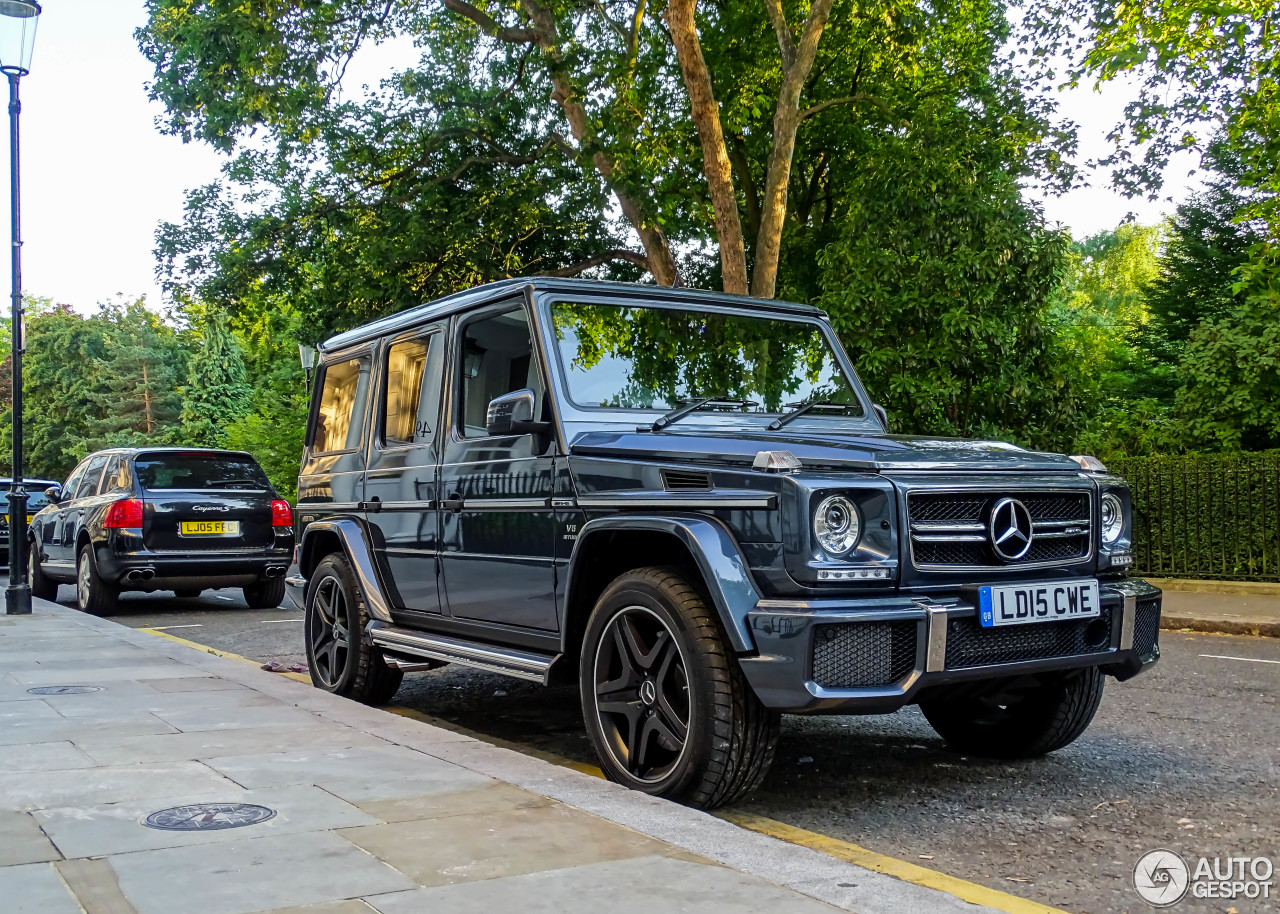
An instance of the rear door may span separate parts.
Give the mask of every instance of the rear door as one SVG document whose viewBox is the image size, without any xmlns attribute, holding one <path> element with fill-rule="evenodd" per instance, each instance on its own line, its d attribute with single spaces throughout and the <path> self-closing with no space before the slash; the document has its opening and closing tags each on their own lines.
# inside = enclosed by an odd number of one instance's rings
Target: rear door
<svg viewBox="0 0 1280 914">
<path fill-rule="evenodd" d="M 203 552 L 259 552 L 274 546 L 271 506 L 274 494 L 262 469 L 250 455 L 233 452 L 192 451 L 155 451 L 136 454 L 131 469 L 145 501 L 143 539 L 145 548 L 158 552 L 180 553 Z"/>
<path fill-rule="evenodd" d="M 82 526 L 87 509 L 93 505 L 98 496 L 98 490 L 108 458 L 107 454 L 90 457 L 70 500 L 65 502 L 60 510 L 61 534 L 61 554 L 55 561 L 68 562 L 74 565 L 77 560 L 75 549 L 78 533 Z"/>
<path fill-rule="evenodd" d="M 441 325 L 432 325 L 390 342 L 381 357 L 378 408 L 365 483 L 366 518 L 376 535 L 371 538 L 378 558 L 387 575 L 393 604 L 411 621 L 414 613 L 439 614 L 440 604 L 438 585 L 437 447 L 443 377 L 445 336 Z"/>
</svg>

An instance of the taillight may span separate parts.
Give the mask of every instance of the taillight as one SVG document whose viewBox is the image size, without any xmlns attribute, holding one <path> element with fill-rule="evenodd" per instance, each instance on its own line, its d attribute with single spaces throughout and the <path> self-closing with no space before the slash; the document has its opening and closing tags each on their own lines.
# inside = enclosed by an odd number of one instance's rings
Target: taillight
<svg viewBox="0 0 1280 914">
<path fill-rule="evenodd" d="M 112 503 L 108 510 L 105 521 L 105 527 L 114 529 L 125 528 L 141 528 L 143 524 L 143 501 L 135 498 L 127 498 Z"/>
<path fill-rule="evenodd" d="M 291 506 L 287 501 L 277 499 L 272 501 L 271 505 L 272 515 L 272 524 L 276 527 L 293 527 L 293 518 Z"/>
</svg>

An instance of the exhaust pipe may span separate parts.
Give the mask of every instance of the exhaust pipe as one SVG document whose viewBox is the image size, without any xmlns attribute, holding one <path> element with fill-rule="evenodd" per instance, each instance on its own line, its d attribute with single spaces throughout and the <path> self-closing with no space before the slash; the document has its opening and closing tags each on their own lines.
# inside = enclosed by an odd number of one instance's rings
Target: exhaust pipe
<svg viewBox="0 0 1280 914">
<path fill-rule="evenodd" d="M 286 573 L 287 569 L 285 566 L 268 566 L 265 570 L 266 577 L 270 578 L 281 577 Z"/>
<path fill-rule="evenodd" d="M 134 569 L 127 572 L 124 577 L 124 581 L 129 584 L 136 584 L 145 582 L 150 580 L 154 577 L 155 573 L 154 569 L 147 568 L 145 569 Z"/>
</svg>

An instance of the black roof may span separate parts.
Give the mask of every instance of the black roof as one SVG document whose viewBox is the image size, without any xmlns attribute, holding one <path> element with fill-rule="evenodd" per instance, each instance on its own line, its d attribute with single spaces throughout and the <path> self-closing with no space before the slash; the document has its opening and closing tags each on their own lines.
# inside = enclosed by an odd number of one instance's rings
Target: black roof
<svg viewBox="0 0 1280 914">
<path fill-rule="evenodd" d="M 356 328 L 337 334 L 319 345 L 319 350 L 327 352 L 407 329 L 422 321 L 429 320 L 505 297 L 516 291 L 523 290 L 586 294 L 608 293 L 621 297 L 674 300 L 707 304 L 719 303 L 767 311 L 814 316 L 824 314 L 821 310 L 812 306 L 775 300 L 769 300 L 696 289 L 667 287 L 649 284 L 612 282 L 585 279 L 535 276 L 503 280 L 475 287 L 378 319 Z"/>
</svg>

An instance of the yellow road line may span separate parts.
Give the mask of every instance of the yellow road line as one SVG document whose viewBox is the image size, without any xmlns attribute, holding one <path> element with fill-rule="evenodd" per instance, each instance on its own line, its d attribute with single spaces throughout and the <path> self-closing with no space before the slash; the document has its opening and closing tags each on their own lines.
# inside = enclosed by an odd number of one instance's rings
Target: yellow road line
<svg viewBox="0 0 1280 914">
<path fill-rule="evenodd" d="M 737 826 L 788 842 L 813 849 L 838 859 L 924 887 L 944 892 L 965 901 L 1012 914 L 1069 914 L 1064 911 L 896 858 L 878 853 L 851 843 L 746 812 L 723 810 L 714 815 Z M 411 708 L 402 706 L 385 706 L 384 710 L 527 755 L 598 778 L 604 778 L 603 771 L 598 767 L 525 745 L 484 734 Z M 151 628 L 143 628 L 139 630 L 218 656 L 257 666 L 261 664 L 237 654 L 216 649 Z M 307 684 L 311 681 L 306 674 L 280 673 Z"/>
<path fill-rule="evenodd" d="M 833 857 L 915 884 L 947 893 L 965 901 L 1013 914 L 1067 914 L 1067 912 L 902 860 L 875 852 L 853 844 L 750 813 L 728 810 L 717 813 L 719 817 L 746 829 L 819 851 Z"/>
</svg>

